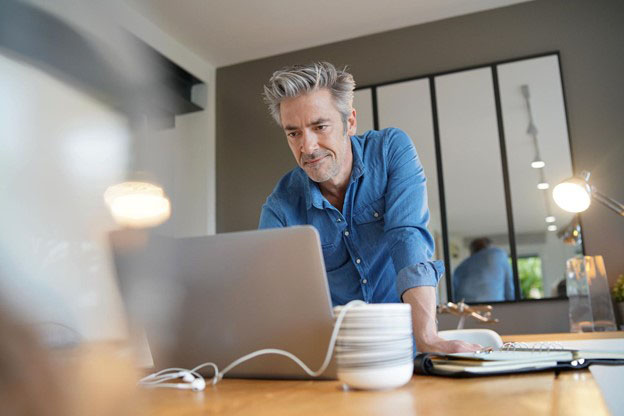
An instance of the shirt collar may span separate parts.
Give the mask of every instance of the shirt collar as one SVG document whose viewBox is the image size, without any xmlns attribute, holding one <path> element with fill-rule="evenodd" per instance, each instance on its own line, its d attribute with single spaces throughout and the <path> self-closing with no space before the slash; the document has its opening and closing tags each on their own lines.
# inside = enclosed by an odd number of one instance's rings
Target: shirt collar
<svg viewBox="0 0 624 416">
<path fill-rule="evenodd" d="M 313 206 L 319 209 L 323 209 L 323 197 L 317 184 L 308 177 L 304 170 L 300 168 L 301 173 L 304 181 L 305 187 L 306 209 L 309 210 Z"/>
<path fill-rule="evenodd" d="M 354 181 L 358 179 L 363 175 L 366 170 L 362 160 L 362 141 L 357 140 L 357 136 L 351 136 L 352 150 L 353 159 L 352 166 L 351 181 Z"/>
<path fill-rule="evenodd" d="M 299 168 L 300 172 L 304 180 L 306 208 L 308 210 L 313 206 L 319 209 L 323 209 L 324 205 L 323 204 L 324 198 L 317 184 L 309 178 L 303 169 Z M 350 136 L 353 159 L 352 166 L 351 181 L 355 181 L 364 174 L 365 170 L 362 160 L 362 150 L 360 141 L 356 140 L 356 136 Z"/>
</svg>

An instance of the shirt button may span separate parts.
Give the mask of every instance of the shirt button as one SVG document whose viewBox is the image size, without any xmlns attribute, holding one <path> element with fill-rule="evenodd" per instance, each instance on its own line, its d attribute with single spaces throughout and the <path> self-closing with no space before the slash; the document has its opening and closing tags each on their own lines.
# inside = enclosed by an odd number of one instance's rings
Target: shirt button
<svg viewBox="0 0 624 416">
<path fill-rule="evenodd" d="M 362 282 L 362 284 L 367 284 L 367 279 L 363 279 Z"/>
<path fill-rule="evenodd" d="M 340 218 L 337 218 L 337 221 L 338 223 L 342 221 Z"/>
<path fill-rule="evenodd" d="M 350 234 L 348 230 L 345 230 L 344 234 L 345 236 L 349 236 L 349 234 Z"/>
<path fill-rule="evenodd" d="M 361 259 L 357 258 L 356 261 L 357 264 L 360 264 L 361 263 Z"/>
<path fill-rule="evenodd" d="M 379 217 L 379 213 L 378 212 L 374 212 L 373 215 L 375 218 Z"/>
</svg>

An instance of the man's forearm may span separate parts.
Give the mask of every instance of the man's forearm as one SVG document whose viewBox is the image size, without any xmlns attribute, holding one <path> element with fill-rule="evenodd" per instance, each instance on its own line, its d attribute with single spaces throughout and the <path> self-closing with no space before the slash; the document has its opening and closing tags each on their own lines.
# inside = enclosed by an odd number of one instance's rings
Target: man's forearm
<svg viewBox="0 0 624 416">
<path fill-rule="evenodd" d="M 412 288 L 405 291 L 402 297 L 403 302 L 409 303 L 412 308 L 412 317 L 414 334 L 417 350 L 420 352 L 431 352 L 450 353 L 474 351 L 481 349 L 480 345 L 465 342 L 456 340 L 446 341 L 438 336 L 436 318 L 436 299 L 435 288 L 431 286 L 421 286 Z"/>
<path fill-rule="evenodd" d="M 410 304 L 412 309 L 412 317 L 414 333 L 417 349 L 420 351 L 429 351 L 428 347 L 434 342 L 440 340 L 437 334 L 436 311 L 436 299 L 435 288 L 431 286 L 422 286 L 409 289 L 404 293 L 402 298 L 403 302 Z"/>
</svg>

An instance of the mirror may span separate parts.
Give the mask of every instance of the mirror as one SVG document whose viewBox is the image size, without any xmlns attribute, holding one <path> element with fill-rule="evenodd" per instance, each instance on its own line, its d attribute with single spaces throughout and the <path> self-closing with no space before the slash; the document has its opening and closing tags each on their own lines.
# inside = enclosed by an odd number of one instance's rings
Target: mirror
<svg viewBox="0 0 624 416">
<path fill-rule="evenodd" d="M 559 64 L 557 54 L 498 65 L 500 94 L 506 145 L 508 156 L 508 165 L 518 262 L 519 281 L 522 299 L 565 296 L 565 260 L 583 252 L 581 245 L 564 244 L 558 234 L 575 221 L 575 216 L 559 208 L 552 198 L 552 188 L 558 183 L 573 175 L 570 146 Z"/>
<path fill-rule="evenodd" d="M 491 68 L 484 68 L 435 77 L 446 206 L 446 216 L 448 224 L 449 265 L 454 301 L 477 302 L 515 300 L 512 268 L 509 261 L 510 247 L 501 155 Z"/>
<path fill-rule="evenodd" d="M 358 113 L 358 133 L 371 128 L 400 127 L 412 138 L 427 176 L 430 214 L 429 229 L 436 242 L 435 258 L 445 261 L 447 273 L 438 288 L 438 302 L 461 301 L 477 303 L 565 297 L 565 260 L 583 252 L 581 231 L 578 218 L 557 208 L 550 193 L 555 184 L 572 175 L 573 170 L 558 52 L 541 55 L 371 86 L 356 91 L 354 106 Z"/>
</svg>

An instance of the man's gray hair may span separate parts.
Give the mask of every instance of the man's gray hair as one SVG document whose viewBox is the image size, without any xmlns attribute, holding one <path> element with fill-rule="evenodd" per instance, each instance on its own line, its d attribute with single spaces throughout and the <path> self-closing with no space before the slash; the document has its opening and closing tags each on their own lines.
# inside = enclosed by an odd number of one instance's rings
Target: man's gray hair
<svg viewBox="0 0 624 416">
<path fill-rule="evenodd" d="M 340 70 L 330 63 L 326 62 L 317 62 L 307 65 L 295 65 L 283 68 L 273 73 L 268 84 L 264 86 L 264 99 L 268 106 L 271 114 L 277 123 L 281 126 L 280 111 L 280 104 L 282 100 L 326 88 L 330 91 L 337 109 L 341 115 L 343 125 L 346 131 L 348 117 L 352 112 L 353 94 L 355 83 L 352 75 L 346 71 L 346 67 Z"/>
</svg>

